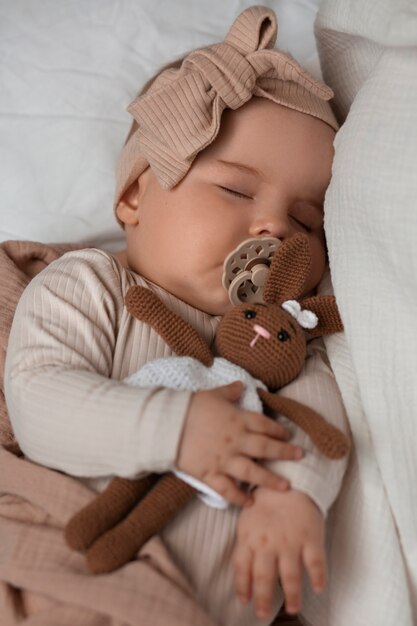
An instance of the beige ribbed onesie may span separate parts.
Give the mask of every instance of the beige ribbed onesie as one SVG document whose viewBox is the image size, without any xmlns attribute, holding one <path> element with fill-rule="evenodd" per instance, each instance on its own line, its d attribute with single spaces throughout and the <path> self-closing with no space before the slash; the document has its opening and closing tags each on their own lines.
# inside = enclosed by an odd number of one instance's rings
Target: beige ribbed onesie
<svg viewBox="0 0 417 626">
<path fill-rule="evenodd" d="M 131 317 L 124 308 L 123 299 L 129 287 L 136 284 L 144 284 L 157 293 L 167 306 L 190 322 L 210 344 L 219 319 L 193 308 L 124 267 L 109 254 L 95 248 L 67 253 L 31 281 L 18 304 L 8 346 L 5 375 L 6 401 L 16 437 L 25 455 L 33 461 L 80 478 L 96 489 L 102 489 L 112 475 L 132 477 L 151 471 L 163 472 L 174 468 L 177 449 L 191 392 L 162 389 L 147 389 L 128 386 L 119 381 L 135 372 L 150 359 L 168 356 L 173 352 L 149 326 Z M 224 626 L 267 624 L 269 620 L 257 620 L 252 606 L 244 607 L 235 599 L 230 561 L 239 509 L 232 507 L 225 511 L 212 509 L 195 499 L 163 531 L 163 538 L 171 553 L 193 585 L 202 604 Z M 338 494 L 347 460 L 330 461 L 318 454 L 305 434 L 296 430 L 293 441 L 301 445 L 307 452 L 303 461 L 270 463 L 276 471 L 290 479 L 292 487 L 307 492 L 325 514 Z M 309 356 L 300 377 L 280 392 L 312 406 L 345 432 L 347 427 L 342 403 L 320 339 L 309 345 Z M 277 588 L 275 610 L 281 605 L 281 594 Z"/>
</svg>

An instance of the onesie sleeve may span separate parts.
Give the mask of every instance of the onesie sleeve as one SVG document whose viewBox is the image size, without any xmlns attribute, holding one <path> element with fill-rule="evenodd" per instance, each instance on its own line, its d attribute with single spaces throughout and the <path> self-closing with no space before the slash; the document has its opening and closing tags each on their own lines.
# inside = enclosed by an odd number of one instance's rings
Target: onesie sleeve
<svg viewBox="0 0 417 626">
<path fill-rule="evenodd" d="M 348 461 L 348 456 L 337 460 L 328 459 L 317 450 L 308 435 L 290 421 L 281 416 L 280 421 L 294 434 L 290 442 L 301 446 L 305 452 L 304 458 L 300 461 L 276 461 L 265 464 L 278 474 L 288 479 L 291 484 L 291 488 L 306 493 L 316 504 L 325 516 L 339 492 Z M 294 399 L 313 408 L 329 422 L 345 433 L 349 434 L 347 420 L 340 392 L 329 364 L 322 339 L 315 339 L 309 342 L 308 351 L 309 355 L 302 371 L 296 379 L 278 392 L 282 396 Z"/>
<path fill-rule="evenodd" d="M 190 399 L 190 392 L 156 388 L 138 389 L 111 378 L 113 357 L 119 323 L 123 308 L 123 296 L 120 275 L 117 265 L 110 256 L 97 250 L 84 250 L 66 254 L 48 267 L 31 281 L 21 297 L 15 314 L 8 345 L 5 374 L 5 393 L 8 410 L 15 435 L 24 454 L 35 462 L 76 476 L 92 478 L 116 475 L 132 478 L 149 471 L 163 472 L 173 469 L 184 420 Z"/>
</svg>

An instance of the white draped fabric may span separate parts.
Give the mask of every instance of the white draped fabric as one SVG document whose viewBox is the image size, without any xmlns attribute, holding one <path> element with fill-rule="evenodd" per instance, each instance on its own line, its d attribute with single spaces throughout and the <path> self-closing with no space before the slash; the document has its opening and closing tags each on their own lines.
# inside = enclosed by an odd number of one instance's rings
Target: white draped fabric
<svg viewBox="0 0 417 626">
<path fill-rule="evenodd" d="M 417 623 L 417 436 L 417 251 L 417 4 L 407 0 L 323 0 L 316 23 L 316 31 L 324 78 L 335 90 L 340 118 L 346 120 L 336 139 L 336 152 L 332 181 L 326 197 L 326 226 L 333 285 L 345 326 L 345 335 L 327 339 L 327 347 L 349 416 L 355 447 L 342 492 L 331 516 L 329 540 L 330 585 L 322 598 L 308 596 L 305 615 L 312 626 L 412 626 Z"/>
</svg>

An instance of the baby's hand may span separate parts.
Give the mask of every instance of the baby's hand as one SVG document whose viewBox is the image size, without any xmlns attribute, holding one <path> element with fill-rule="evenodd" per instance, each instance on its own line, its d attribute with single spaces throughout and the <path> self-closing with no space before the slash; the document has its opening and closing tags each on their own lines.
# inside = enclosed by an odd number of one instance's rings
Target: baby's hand
<svg viewBox="0 0 417 626">
<path fill-rule="evenodd" d="M 241 512 L 238 523 L 237 542 L 233 558 L 236 591 L 240 599 L 244 604 L 254 597 L 258 618 L 265 618 L 271 615 L 273 592 L 279 578 L 284 593 L 286 612 L 293 614 L 297 613 L 301 607 L 302 569 L 306 568 L 314 591 L 320 592 L 324 589 L 326 581 L 326 571 L 324 545 L 325 527 L 323 516 L 311 499 L 301 492 L 290 490 L 284 493 L 278 493 L 261 487 L 254 494 L 255 502 L 252 507 Z"/>
<path fill-rule="evenodd" d="M 230 502 L 239 506 L 250 505 L 253 497 L 237 487 L 236 480 L 255 485 L 259 485 L 282 491 L 288 489 L 288 482 L 257 463 L 254 459 L 282 459 L 291 460 L 300 459 L 303 454 L 301 449 L 286 442 L 289 436 L 288 431 L 271 419 L 259 413 L 240 409 L 236 404 L 243 391 L 243 384 L 238 381 L 229 385 L 195 393 L 190 404 L 179 448 L 177 460 L 177 468 L 199 479 L 211 487 Z"/>
</svg>

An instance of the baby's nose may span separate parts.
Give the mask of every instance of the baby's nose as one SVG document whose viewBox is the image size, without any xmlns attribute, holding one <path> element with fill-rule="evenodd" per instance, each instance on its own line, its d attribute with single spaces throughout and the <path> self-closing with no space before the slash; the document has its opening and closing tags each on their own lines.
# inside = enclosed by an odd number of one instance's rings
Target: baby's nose
<svg viewBox="0 0 417 626">
<path fill-rule="evenodd" d="M 253 328 L 256 334 L 254 338 L 250 343 L 250 347 L 254 347 L 255 344 L 259 337 L 261 336 L 266 339 L 269 340 L 271 336 L 269 331 L 262 326 L 254 323 Z"/>
<path fill-rule="evenodd" d="M 268 207 L 263 214 L 260 214 L 254 217 L 254 220 L 250 227 L 249 231 L 250 237 L 265 237 L 267 236 L 282 239 L 289 236 L 290 232 L 290 223 L 288 217 L 287 210 L 283 208 L 272 208 Z"/>
</svg>

